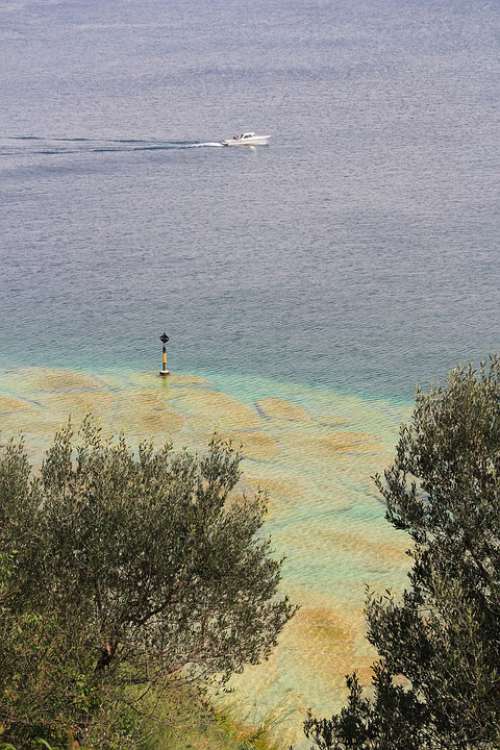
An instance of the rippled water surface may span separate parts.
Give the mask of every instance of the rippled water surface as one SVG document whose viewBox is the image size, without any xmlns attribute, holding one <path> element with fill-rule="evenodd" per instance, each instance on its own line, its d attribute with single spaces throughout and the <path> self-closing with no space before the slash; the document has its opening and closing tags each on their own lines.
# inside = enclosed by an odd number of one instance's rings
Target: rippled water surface
<svg viewBox="0 0 500 750">
<path fill-rule="evenodd" d="M 0 351 L 5 362 L 150 368 L 159 332 L 167 327 L 177 369 L 217 372 L 256 373 L 376 395 L 411 395 L 415 384 L 440 376 L 449 366 L 498 348 L 499 278 L 499 7 L 497 3 L 417 1 L 341 2 L 271 0 L 210 2 L 10 1 L 0 7 L 0 186 L 1 206 Z M 247 127 L 273 134 L 272 147 L 253 151 L 187 146 L 214 143 Z"/>
<path fill-rule="evenodd" d="M 245 476 L 249 488 L 265 485 L 273 498 L 269 526 L 279 552 L 286 552 L 285 586 L 304 606 L 267 668 L 242 685 L 266 710 L 290 699 L 296 728 L 307 705 L 326 707 L 338 698 L 343 674 L 355 665 L 366 678 L 370 657 L 362 630 L 363 585 L 402 585 L 404 541 L 386 525 L 369 476 L 386 465 L 416 383 L 436 381 L 453 365 L 499 349 L 500 7 L 496 2 L 421 0 L 255 0 L 251 3 L 215 0 L 59 0 L 6 0 L 0 6 L 0 411 L 4 430 L 26 429 L 35 455 L 68 412 L 81 417 L 91 406 L 112 426 L 201 446 L 214 427 L 246 446 Z M 176 382 L 159 393 L 157 380 L 140 380 L 159 366 L 159 333 L 170 333 L 169 361 L 174 371 L 206 376 L 208 380 Z M 245 128 L 273 134 L 270 148 L 222 149 L 219 141 Z"/>
</svg>

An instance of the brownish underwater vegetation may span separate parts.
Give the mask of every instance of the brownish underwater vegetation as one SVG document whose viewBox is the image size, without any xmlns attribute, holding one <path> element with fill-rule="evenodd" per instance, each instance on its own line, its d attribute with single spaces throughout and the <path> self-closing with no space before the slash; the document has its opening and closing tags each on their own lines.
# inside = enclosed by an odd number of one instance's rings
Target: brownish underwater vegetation
<svg viewBox="0 0 500 750">
<path fill-rule="evenodd" d="M 278 556 L 285 555 L 284 585 L 294 601 L 301 601 L 300 617 L 292 619 L 270 659 L 233 678 L 243 717 L 252 708 L 251 724 L 257 724 L 283 710 L 287 717 L 278 734 L 289 744 L 297 739 L 304 710 L 312 703 L 319 711 L 341 697 L 347 662 L 366 675 L 373 656 L 365 642 L 362 611 L 365 582 L 389 581 L 400 587 L 407 566 L 404 539 L 382 522 L 383 511 L 368 478 L 388 462 L 397 427 L 408 408 L 313 390 L 304 395 L 304 387 L 291 387 L 276 395 L 244 401 L 215 389 L 207 379 L 173 374 L 167 382 L 154 375 L 136 373 L 94 374 L 40 368 L 0 372 L 0 427 L 4 436 L 24 432 L 26 449 L 33 464 L 39 466 L 54 431 L 70 417 L 76 426 L 90 410 L 99 418 L 104 436 L 124 430 L 132 445 L 152 437 L 157 446 L 168 440 L 201 452 L 217 427 L 220 435 L 243 447 L 242 475 L 236 490 L 253 495 L 261 488 L 269 494 L 267 522 Z M 318 621 L 318 611 L 328 621 L 348 622 L 329 643 L 321 639 L 323 673 L 318 674 L 317 633 L 323 630 Z"/>
</svg>

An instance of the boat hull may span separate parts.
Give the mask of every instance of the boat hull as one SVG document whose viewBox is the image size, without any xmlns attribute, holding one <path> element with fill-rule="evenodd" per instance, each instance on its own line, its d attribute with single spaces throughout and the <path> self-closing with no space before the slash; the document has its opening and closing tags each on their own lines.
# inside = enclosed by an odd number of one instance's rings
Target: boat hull
<svg viewBox="0 0 500 750">
<path fill-rule="evenodd" d="M 222 142 L 224 146 L 263 146 L 268 145 L 270 136 L 265 135 L 263 136 L 255 136 L 251 138 L 244 139 L 236 138 L 227 139 Z"/>
</svg>

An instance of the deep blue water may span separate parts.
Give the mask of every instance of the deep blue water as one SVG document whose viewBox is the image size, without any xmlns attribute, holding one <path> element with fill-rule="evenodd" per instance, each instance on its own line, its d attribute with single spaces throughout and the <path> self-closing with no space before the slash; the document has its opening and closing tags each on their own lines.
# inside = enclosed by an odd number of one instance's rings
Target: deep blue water
<svg viewBox="0 0 500 750">
<path fill-rule="evenodd" d="M 25 363 L 100 369 L 106 367 L 156 368 L 160 334 L 165 328 L 171 337 L 170 356 L 176 369 L 253 375 L 325 385 L 370 395 L 407 397 L 417 384 L 441 377 L 450 366 L 500 349 L 500 209 L 500 5 L 496 2 L 417 0 L 251 0 L 168 0 L 3 0 L 0 11 L 0 366 Z M 188 145 L 215 142 L 244 128 L 273 133 L 272 146 L 254 151 Z"/>
</svg>

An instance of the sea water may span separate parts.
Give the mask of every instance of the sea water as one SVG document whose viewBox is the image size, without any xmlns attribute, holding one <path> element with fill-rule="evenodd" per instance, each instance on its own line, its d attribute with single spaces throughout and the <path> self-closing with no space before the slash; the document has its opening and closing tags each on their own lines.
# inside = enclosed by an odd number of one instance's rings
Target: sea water
<svg viewBox="0 0 500 750">
<path fill-rule="evenodd" d="M 98 402 L 103 417 L 140 435 L 150 432 L 200 446 L 215 427 L 248 445 L 246 469 L 250 487 L 263 482 L 276 499 L 268 523 L 279 553 L 287 553 L 284 586 L 306 605 L 254 692 L 271 708 L 287 695 L 299 714 L 306 705 L 326 707 L 339 698 L 340 676 L 353 665 L 364 669 L 371 657 L 362 634 L 363 584 L 403 586 L 404 542 L 390 532 L 369 476 L 389 462 L 399 423 L 408 416 L 415 385 L 440 382 L 449 368 L 499 349 L 499 46 L 499 3 L 431 0 L 318 0 L 192 1 L 9 0 L 0 6 L 0 387 L 3 429 L 30 428 L 33 443 L 40 451 L 60 418 Z M 203 376 L 199 384 L 172 386 L 167 399 L 174 417 L 155 427 L 156 381 L 137 381 L 159 367 L 159 334 L 169 333 L 169 364 L 174 371 Z M 224 149 L 219 141 L 247 129 L 273 134 L 270 148 Z M 326 668 L 320 688 L 313 675 Z"/>
</svg>

